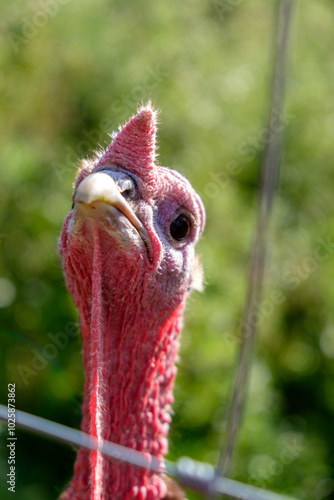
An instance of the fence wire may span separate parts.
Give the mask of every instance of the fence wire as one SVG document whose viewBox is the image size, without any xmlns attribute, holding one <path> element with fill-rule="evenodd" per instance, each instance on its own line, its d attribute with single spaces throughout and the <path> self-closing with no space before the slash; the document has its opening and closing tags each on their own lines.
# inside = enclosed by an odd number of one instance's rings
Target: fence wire
<svg viewBox="0 0 334 500">
<path fill-rule="evenodd" d="M 258 313 L 257 308 L 261 298 L 268 242 L 268 229 L 276 186 L 278 182 L 282 154 L 283 134 L 283 129 L 280 117 L 284 116 L 284 95 L 285 91 L 289 42 L 291 29 L 292 11 L 296 0 L 277 0 L 278 11 L 276 27 L 274 38 L 274 64 L 272 80 L 272 92 L 268 120 L 266 128 L 267 136 L 266 146 L 261 167 L 260 188 L 256 232 L 250 262 L 248 285 L 243 313 L 237 332 L 237 338 L 241 342 L 231 403 L 227 420 L 227 443 L 220 453 L 217 470 L 225 476 L 229 473 L 238 433 L 240 429 L 245 406 L 253 352 L 258 324 Z"/>
<path fill-rule="evenodd" d="M 160 460 L 151 455 L 104 440 L 98 440 L 94 437 L 80 431 L 16 409 L 15 414 L 16 425 L 21 428 L 77 447 L 83 447 L 90 450 L 99 451 L 104 455 L 115 461 L 123 462 L 159 473 L 164 473 L 175 478 L 182 486 L 206 495 L 223 495 L 227 498 L 233 500 L 296 500 L 248 485 L 217 475 L 214 468 L 209 464 L 198 462 L 186 457 L 181 458 L 175 463 L 165 460 Z M 0 420 L 7 422 L 8 418 L 8 407 L 0 404 Z"/>
</svg>

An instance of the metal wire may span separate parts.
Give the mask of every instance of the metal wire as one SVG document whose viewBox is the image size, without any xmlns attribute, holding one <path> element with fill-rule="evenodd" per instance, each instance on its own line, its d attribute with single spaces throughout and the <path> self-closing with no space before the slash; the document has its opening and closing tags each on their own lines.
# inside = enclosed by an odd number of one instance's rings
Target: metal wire
<svg viewBox="0 0 334 500">
<path fill-rule="evenodd" d="M 225 495 L 228 499 L 241 500 L 296 500 L 276 494 L 216 475 L 214 468 L 208 464 L 198 462 L 186 457 L 180 458 L 176 464 L 169 461 L 162 461 L 147 453 L 140 452 L 105 440 L 98 441 L 92 436 L 71 428 L 19 410 L 15 410 L 15 419 L 17 426 L 29 431 L 69 444 L 95 451 L 99 450 L 103 454 L 111 459 L 124 462 L 159 473 L 163 472 L 170 476 L 175 477 L 182 486 L 204 494 Z M 0 420 L 7 421 L 8 417 L 8 408 L 0 404 Z"/>
<path fill-rule="evenodd" d="M 227 421 L 227 441 L 226 448 L 220 452 L 217 470 L 223 475 L 227 475 L 229 472 L 245 406 L 254 344 L 256 337 L 258 312 L 256 307 L 260 304 L 267 249 L 267 236 L 276 185 L 278 180 L 281 160 L 283 128 L 281 118 L 283 114 L 283 101 L 285 88 L 288 46 L 294 0 L 279 0 L 277 23 L 275 38 L 275 60 L 272 81 L 272 95 L 267 128 L 267 140 L 261 168 L 260 191 L 256 233 L 250 260 L 250 264 L 248 286 L 243 314 L 238 329 L 238 339 L 241 343 L 237 365 L 235 382 L 230 409 Z"/>
<path fill-rule="evenodd" d="M 116 460 L 120 460 L 142 468 L 147 468 L 156 472 L 164 472 L 164 467 L 163 462 L 148 454 L 144 454 L 136 450 L 133 450 L 123 446 L 105 441 L 100 445 L 95 437 L 77 430 L 68 427 L 22 411 L 15 410 L 15 423 L 24 429 L 38 433 L 65 443 L 82 447 L 95 451 L 101 451 L 105 455 Z M 0 420 L 7 420 L 8 416 L 7 407 L 0 405 Z"/>
</svg>

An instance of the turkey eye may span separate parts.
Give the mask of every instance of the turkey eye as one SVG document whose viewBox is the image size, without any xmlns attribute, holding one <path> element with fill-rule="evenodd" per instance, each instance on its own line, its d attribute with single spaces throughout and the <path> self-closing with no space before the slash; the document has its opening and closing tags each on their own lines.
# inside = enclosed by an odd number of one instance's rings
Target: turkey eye
<svg viewBox="0 0 334 500">
<path fill-rule="evenodd" d="M 181 214 L 171 223 L 170 228 L 170 233 L 173 238 L 178 241 L 180 241 L 184 239 L 188 234 L 190 230 L 190 221 L 185 215 Z"/>
</svg>

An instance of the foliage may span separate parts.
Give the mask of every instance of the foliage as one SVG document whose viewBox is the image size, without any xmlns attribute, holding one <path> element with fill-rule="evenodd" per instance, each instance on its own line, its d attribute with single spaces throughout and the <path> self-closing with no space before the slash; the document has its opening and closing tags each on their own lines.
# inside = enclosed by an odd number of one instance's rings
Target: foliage
<svg viewBox="0 0 334 500">
<path fill-rule="evenodd" d="M 151 98 L 161 110 L 159 139 L 161 163 L 183 172 L 200 192 L 207 207 L 207 228 L 199 249 L 206 274 L 206 291 L 192 296 L 188 306 L 176 392 L 169 459 L 186 455 L 215 464 L 219 445 L 227 436 L 222 435 L 238 344 L 235 329 L 245 296 L 249 250 L 254 236 L 258 170 L 265 142 L 263 131 L 267 111 L 272 60 L 272 36 L 275 12 L 271 2 L 222 0 L 173 2 L 85 0 L 24 1 L 1 3 L 0 95 L 1 115 L 1 267 L 0 290 L 1 316 L 1 402 L 7 404 L 7 383 L 16 382 L 16 407 L 78 428 L 83 377 L 76 311 L 64 284 L 56 247 L 62 222 L 71 205 L 71 192 L 77 160 L 110 141 L 108 135 L 135 112 L 137 103 Z M 334 65 L 330 50 L 334 41 L 332 1 L 304 2 L 296 17 L 284 125 L 286 145 L 282 176 L 270 237 L 270 259 L 261 316 L 261 331 L 251 376 L 249 400 L 234 464 L 234 478 L 306 500 L 333 498 L 334 439 L 332 429 L 334 414 L 334 288 L 332 282 L 334 263 L 332 194 L 334 186 L 332 88 Z M 74 450 L 18 430 L 16 500 L 48 500 L 56 497 L 72 474 Z M 6 485 L 7 464 L 6 427 L 2 426 L 0 455 L 1 499 L 11 498 Z M 279 303 L 272 298 L 279 292 Z"/>
</svg>

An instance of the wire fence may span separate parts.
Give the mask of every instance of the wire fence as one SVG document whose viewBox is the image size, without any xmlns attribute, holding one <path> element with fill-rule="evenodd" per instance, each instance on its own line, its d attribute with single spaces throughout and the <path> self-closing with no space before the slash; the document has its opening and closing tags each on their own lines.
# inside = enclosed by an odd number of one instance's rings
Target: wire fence
<svg viewBox="0 0 334 500">
<path fill-rule="evenodd" d="M 18 427 L 62 442 L 72 446 L 81 447 L 95 451 L 99 451 L 105 456 L 115 461 L 123 462 L 158 473 L 164 473 L 175 478 L 182 486 L 200 493 L 206 496 L 215 495 L 224 495 L 227 499 L 244 500 L 296 500 L 232 480 L 216 474 L 215 469 L 209 464 L 197 462 L 187 457 L 182 457 L 175 463 L 166 460 L 162 461 L 151 455 L 104 440 L 97 441 L 93 436 L 71 428 L 19 410 L 15 410 L 15 421 Z M 8 407 L 0 404 L 0 420 L 7 422 L 8 418 Z"/>
</svg>

